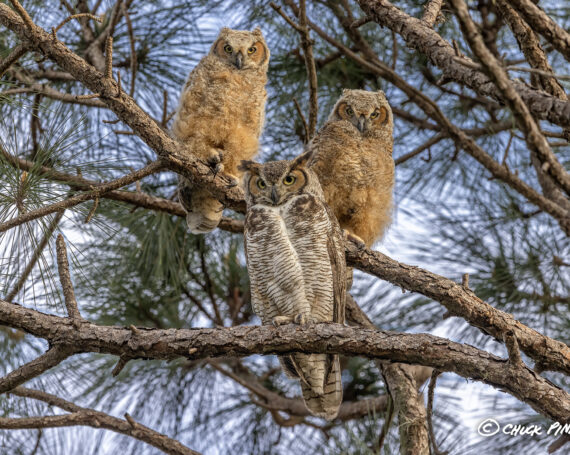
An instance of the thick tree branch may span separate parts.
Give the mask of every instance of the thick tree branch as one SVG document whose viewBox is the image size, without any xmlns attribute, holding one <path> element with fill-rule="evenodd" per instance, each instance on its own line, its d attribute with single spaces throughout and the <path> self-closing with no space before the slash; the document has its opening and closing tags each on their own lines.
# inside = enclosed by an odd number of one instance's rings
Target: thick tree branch
<svg viewBox="0 0 570 455">
<path fill-rule="evenodd" d="M 359 249 L 356 245 L 347 242 L 347 264 L 355 267 L 405 289 L 420 293 L 441 303 L 452 315 L 461 317 L 474 326 L 483 330 L 500 341 L 504 340 L 505 333 L 512 331 L 516 337 L 521 349 L 538 364 L 544 365 L 543 370 L 560 371 L 570 375 L 570 349 L 566 344 L 548 337 L 526 326 L 517 320 L 510 314 L 494 308 L 479 298 L 470 290 L 451 280 L 423 269 L 398 262 L 378 252 Z"/>
<path fill-rule="evenodd" d="M 509 2 L 523 17 L 528 24 L 535 30 L 542 35 L 570 62 L 570 34 L 561 27 L 536 5 L 532 2 L 528 0 L 509 0 Z"/>
<path fill-rule="evenodd" d="M 0 324 L 8 325 L 49 341 L 72 346 L 75 352 L 97 352 L 133 358 L 171 359 L 179 357 L 187 357 L 192 359 L 227 356 L 238 357 L 256 354 L 285 354 L 294 352 L 335 353 L 430 366 L 439 370 L 453 372 L 461 376 L 483 382 L 506 391 L 547 417 L 562 422 L 567 419 L 570 406 L 570 395 L 524 366 L 519 366 L 468 345 L 461 344 L 427 334 L 407 334 L 346 327 L 336 324 L 309 324 L 304 326 L 288 325 L 276 328 L 270 326 L 205 329 L 172 329 L 164 330 L 139 328 L 134 332 L 128 328 L 95 325 L 87 322 L 76 328 L 69 319 L 42 313 L 0 300 Z"/>
<path fill-rule="evenodd" d="M 421 20 L 412 17 L 398 9 L 387 0 L 357 0 L 365 13 L 372 16 L 379 25 L 386 27 L 402 36 L 408 46 L 426 55 L 432 63 L 442 70 L 446 79 L 456 81 L 467 86 L 482 96 L 489 96 L 500 102 L 504 102 L 503 94 L 486 75 L 479 71 L 468 68 L 455 60 L 456 54 L 452 46 L 435 31 Z M 570 127 L 570 102 L 562 101 L 544 92 L 533 89 L 520 82 L 514 82 L 514 87 L 531 111 L 534 117 L 538 119 L 545 119 L 562 126 Z"/>
<path fill-rule="evenodd" d="M 450 0 L 455 10 L 465 37 L 473 51 L 482 63 L 486 72 L 503 94 L 503 99 L 512 111 L 524 135 L 529 148 L 538 158 L 542 163 L 542 169 L 570 196 L 570 175 L 561 164 L 553 153 L 546 139 L 542 134 L 527 106 L 517 92 L 506 72 L 490 50 L 486 46 L 482 37 L 470 16 L 464 0 Z"/>
</svg>

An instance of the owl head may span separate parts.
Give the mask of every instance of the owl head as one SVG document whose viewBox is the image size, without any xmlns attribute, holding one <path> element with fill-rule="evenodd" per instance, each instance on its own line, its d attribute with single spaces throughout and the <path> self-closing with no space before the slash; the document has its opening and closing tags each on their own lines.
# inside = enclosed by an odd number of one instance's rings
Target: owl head
<svg viewBox="0 0 570 455">
<path fill-rule="evenodd" d="M 235 70 L 244 70 L 261 68 L 265 70 L 267 69 L 270 53 L 262 33 L 259 27 L 252 31 L 247 31 L 235 30 L 225 27 L 221 29 L 218 37 L 212 46 L 210 53 L 222 62 Z"/>
<path fill-rule="evenodd" d="M 242 161 L 238 169 L 245 172 L 244 179 L 244 187 L 248 206 L 259 204 L 271 206 L 278 206 L 283 204 L 293 197 L 303 194 L 312 194 L 320 199 L 324 199 L 323 193 L 316 174 L 306 165 L 311 153 L 307 152 L 290 161 L 275 161 L 262 164 L 251 161 Z"/>
<path fill-rule="evenodd" d="M 371 92 L 372 91 L 344 89 L 342 95 L 335 105 L 328 121 L 335 121 L 346 122 L 356 128 L 360 134 L 364 136 L 371 135 L 378 135 L 387 131 L 391 133 L 392 129 L 393 121 L 391 109 L 383 91 Z"/>
</svg>

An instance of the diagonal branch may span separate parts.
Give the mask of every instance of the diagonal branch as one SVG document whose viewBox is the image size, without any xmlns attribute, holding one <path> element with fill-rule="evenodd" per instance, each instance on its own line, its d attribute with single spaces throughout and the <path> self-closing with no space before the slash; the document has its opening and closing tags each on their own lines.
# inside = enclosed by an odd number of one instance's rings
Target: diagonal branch
<svg viewBox="0 0 570 455">
<path fill-rule="evenodd" d="M 59 364 L 68 357 L 77 352 L 71 345 L 56 344 L 45 353 L 39 357 L 13 371 L 4 377 L 0 379 L 0 394 L 4 393 L 40 375 Z"/>
<path fill-rule="evenodd" d="M 80 407 L 73 403 L 51 394 L 37 390 L 19 387 L 9 392 L 14 395 L 39 400 L 72 413 L 64 415 L 20 418 L 0 418 L 0 429 L 46 428 L 51 428 L 83 425 L 95 428 L 102 428 L 126 435 L 142 441 L 168 454 L 175 455 L 201 455 L 177 441 L 134 421 L 131 416 L 125 413 L 125 420 L 117 418 L 96 410 Z"/>
<path fill-rule="evenodd" d="M 531 27 L 542 35 L 563 55 L 566 60 L 570 61 L 570 34 L 549 17 L 545 12 L 532 2 L 528 0 L 510 0 L 509 3 L 522 15 L 525 20 Z"/>
<path fill-rule="evenodd" d="M 451 0 L 465 37 L 475 54 L 481 62 L 487 73 L 502 93 L 505 102 L 513 112 L 518 124 L 523 132 L 529 149 L 538 157 L 542 164 L 542 169 L 570 196 L 570 175 L 561 164 L 553 153 L 546 139 L 540 131 L 527 106 L 517 92 L 506 72 L 490 50 L 486 47 L 484 40 L 470 16 L 464 0 Z"/>
<path fill-rule="evenodd" d="M 516 337 L 522 350 L 545 370 L 560 371 L 570 375 L 570 348 L 566 344 L 548 337 L 526 326 L 517 320 L 510 314 L 494 308 L 476 296 L 472 291 L 453 281 L 441 276 L 423 269 L 398 262 L 379 252 L 358 249 L 356 245 L 347 242 L 347 263 L 404 289 L 420 293 L 441 303 L 452 315 L 462 317 L 472 325 L 481 329 L 495 338 L 502 342 L 506 333 L 512 331 Z"/>
<path fill-rule="evenodd" d="M 467 86 L 482 96 L 489 96 L 500 102 L 504 102 L 503 94 L 486 75 L 479 71 L 468 68 L 454 60 L 456 53 L 452 46 L 435 31 L 421 20 L 412 17 L 400 10 L 387 0 L 358 0 L 359 5 L 367 15 L 371 15 L 378 24 L 389 29 L 402 36 L 408 47 L 416 50 L 428 57 L 431 62 L 441 69 L 445 78 L 456 81 Z M 570 102 L 560 100 L 544 92 L 533 89 L 521 82 L 514 82 L 514 87 L 526 104 L 530 107 L 532 115 L 537 119 L 547 119 L 551 122 L 566 127 L 570 126 Z"/>
<path fill-rule="evenodd" d="M 100 185 L 91 191 L 79 194 L 68 198 L 64 200 L 23 214 L 6 222 L 0 224 L 0 233 L 19 225 L 55 212 L 72 207 L 86 201 L 97 198 L 104 194 L 135 182 L 147 176 L 164 169 L 164 165 L 161 160 L 157 160 L 139 170 L 117 179 Z"/>
<path fill-rule="evenodd" d="M 6 58 L 0 61 L 0 79 L 11 65 L 18 61 L 19 59 L 29 51 L 29 47 L 23 44 L 18 44 Z"/>
</svg>

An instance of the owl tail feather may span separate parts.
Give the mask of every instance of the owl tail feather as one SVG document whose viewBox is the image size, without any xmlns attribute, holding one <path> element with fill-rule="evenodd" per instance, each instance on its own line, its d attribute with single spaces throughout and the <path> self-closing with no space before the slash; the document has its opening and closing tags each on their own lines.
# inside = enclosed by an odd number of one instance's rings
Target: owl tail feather
<svg viewBox="0 0 570 455">
<path fill-rule="evenodd" d="M 217 227 L 222 217 L 223 209 L 223 205 L 204 190 L 197 188 L 193 188 L 186 179 L 181 178 L 178 188 L 178 196 L 181 203 L 187 213 L 186 219 L 190 232 L 194 234 L 202 234 L 210 232 Z"/>
<path fill-rule="evenodd" d="M 322 393 L 318 393 L 311 387 L 301 381 L 302 394 L 307 408 L 311 414 L 328 420 L 332 420 L 337 416 L 342 400 L 343 393 L 342 389 L 340 364 L 338 355 L 327 355 L 327 359 L 326 363 L 328 364 L 327 373 L 325 377 Z"/>
<path fill-rule="evenodd" d="M 212 211 L 206 214 L 197 212 L 188 212 L 186 218 L 189 229 L 192 234 L 203 234 L 208 233 L 214 230 L 218 225 L 222 217 L 223 206 L 222 209 L 217 212 Z M 213 201 L 218 202 L 217 199 Z"/>
</svg>

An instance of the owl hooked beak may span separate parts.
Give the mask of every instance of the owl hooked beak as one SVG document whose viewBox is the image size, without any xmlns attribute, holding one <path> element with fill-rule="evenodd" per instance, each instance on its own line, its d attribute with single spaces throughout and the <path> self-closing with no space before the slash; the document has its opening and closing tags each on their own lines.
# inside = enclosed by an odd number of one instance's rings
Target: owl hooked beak
<svg viewBox="0 0 570 455">
<path fill-rule="evenodd" d="M 237 69 L 242 69 L 243 65 L 243 55 L 241 51 L 237 53 L 236 58 L 234 64 L 235 65 Z"/>
<path fill-rule="evenodd" d="M 276 205 L 279 201 L 279 194 L 278 196 L 276 185 L 272 186 L 271 195 L 271 199 L 274 205 Z"/>
<path fill-rule="evenodd" d="M 357 126 L 358 130 L 362 133 L 366 128 L 366 120 L 363 114 L 359 118 Z"/>
</svg>

